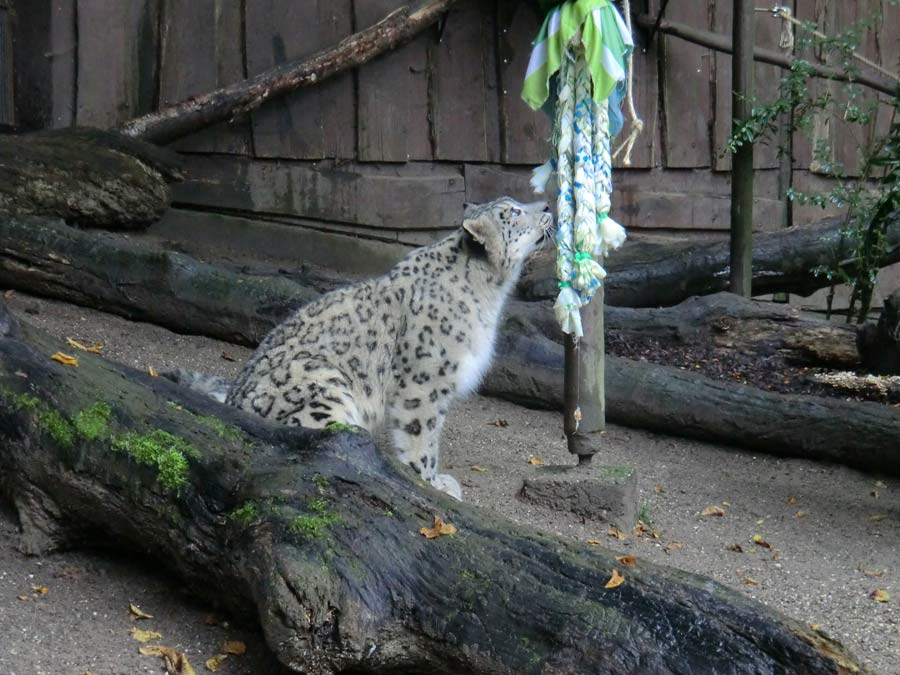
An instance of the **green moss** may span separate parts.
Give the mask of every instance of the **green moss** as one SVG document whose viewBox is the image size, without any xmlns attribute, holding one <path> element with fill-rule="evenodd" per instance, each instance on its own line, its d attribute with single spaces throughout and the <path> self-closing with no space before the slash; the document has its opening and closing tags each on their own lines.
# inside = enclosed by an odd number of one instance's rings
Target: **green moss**
<svg viewBox="0 0 900 675">
<path fill-rule="evenodd" d="M 42 429 L 48 433 L 51 437 L 59 446 L 68 448 L 73 446 L 75 441 L 75 430 L 71 423 L 62 416 L 58 411 L 48 408 L 43 408 L 38 413 L 38 420 Z"/>
<path fill-rule="evenodd" d="M 197 458 L 200 453 L 184 439 L 158 429 L 145 434 L 129 433 L 114 439 L 112 445 L 115 450 L 124 452 L 140 464 L 157 467 L 158 473 L 158 481 L 167 489 L 176 490 L 187 484 L 188 468 L 187 457 Z"/>
<path fill-rule="evenodd" d="M 73 421 L 75 429 L 82 437 L 91 440 L 95 440 L 108 437 L 110 433 L 111 408 L 106 402 L 99 402 L 77 413 Z"/>
<path fill-rule="evenodd" d="M 3 391 L 4 397 L 8 398 L 13 408 L 19 411 L 26 411 L 33 412 L 38 410 L 41 406 L 41 401 L 36 397 L 26 394 L 18 394 L 8 391 Z"/>
<path fill-rule="evenodd" d="M 340 516 L 329 511 L 327 500 L 319 498 L 308 501 L 307 506 L 314 514 L 297 515 L 289 521 L 288 527 L 291 532 L 304 538 L 315 539 L 321 538 L 328 528 L 340 522 Z"/>
<path fill-rule="evenodd" d="M 324 492 L 329 486 L 329 482 L 325 477 L 320 474 L 316 474 L 313 478 L 313 482 L 317 487 L 320 492 Z"/>
<path fill-rule="evenodd" d="M 249 501 L 235 509 L 229 514 L 229 518 L 245 527 L 246 527 L 253 523 L 259 516 L 259 509 L 255 502 Z"/>
<path fill-rule="evenodd" d="M 230 441 L 241 441 L 243 438 L 243 434 L 237 427 L 226 424 L 216 417 L 210 416 L 197 417 L 197 422 L 211 429 L 222 439 Z"/>
<path fill-rule="evenodd" d="M 333 422 L 326 425 L 325 429 L 329 431 L 345 431 L 353 433 L 357 433 L 360 431 L 357 427 L 343 423 L 337 422 Z"/>
<path fill-rule="evenodd" d="M 653 522 L 651 514 L 651 508 L 650 503 L 646 500 L 641 502 L 638 514 L 638 520 L 643 522 L 646 526 L 652 526 Z"/>
</svg>

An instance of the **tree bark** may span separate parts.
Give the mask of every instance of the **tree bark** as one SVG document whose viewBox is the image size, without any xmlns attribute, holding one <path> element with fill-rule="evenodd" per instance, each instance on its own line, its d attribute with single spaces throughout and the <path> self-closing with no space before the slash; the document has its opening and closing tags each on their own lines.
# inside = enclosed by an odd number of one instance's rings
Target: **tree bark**
<svg viewBox="0 0 900 675">
<path fill-rule="evenodd" d="M 162 325 L 181 332 L 197 333 L 253 346 L 294 308 L 312 299 L 330 285 L 321 279 L 253 276 L 202 263 L 185 255 L 148 248 L 137 240 L 106 233 L 84 233 L 56 222 L 0 221 L 0 284 Z M 868 470 L 900 473 L 900 458 L 892 449 L 900 446 L 900 412 L 885 406 L 769 393 L 753 387 L 721 382 L 673 368 L 645 364 L 608 356 L 606 368 L 607 414 L 609 421 L 778 454 L 836 461 Z M 745 301 L 716 297 L 695 300 L 677 308 L 658 310 L 607 309 L 607 332 L 627 340 L 636 335 L 650 335 L 677 342 L 709 341 L 714 347 L 743 349 L 761 355 L 775 351 L 796 363 L 826 362 L 847 367 L 853 352 L 853 330 L 797 316 L 794 312 Z M 562 347 L 546 336 L 559 336 L 548 304 L 512 301 L 496 352 L 499 356 L 484 386 L 487 393 L 537 407 L 562 408 Z M 644 382 L 646 405 L 632 405 L 631 381 Z"/>
<path fill-rule="evenodd" d="M 664 244 L 631 241 L 608 259 L 605 285 L 607 305 L 633 307 L 671 306 L 695 295 L 706 295 L 728 289 L 730 247 L 728 241 L 706 244 Z M 844 218 L 828 218 L 810 226 L 797 227 L 756 235 L 753 246 L 752 289 L 754 296 L 781 291 L 804 296 L 832 284 L 825 274 L 815 274 L 819 266 L 828 267 L 837 262 L 850 272 L 854 264 L 848 252 L 854 250 L 855 241 L 843 234 Z M 554 252 L 546 251 L 529 264 L 518 287 L 519 294 L 526 299 L 555 299 L 557 292 L 553 270 Z M 886 255 L 882 266 L 900 262 L 900 213 L 886 227 Z"/>
<path fill-rule="evenodd" d="M 20 135 L 0 135 L 0 217 L 39 215 L 62 218 L 73 224 L 114 229 L 135 229 L 145 227 L 159 218 L 171 204 L 172 196 L 168 181 L 180 179 L 180 161 L 175 153 L 113 133 L 86 129 L 67 129 Z"/>
<path fill-rule="evenodd" d="M 864 366 L 873 372 L 883 374 L 900 374 L 900 289 L 896 289 L 886 300 L 877 324 L 868 323 L 862 327 L 859 333 L 859 348 Z"/>
<path fill-rule="evenodd" d="M 377 23 L 308 58 L 284 64 L 249 79 L 179 103 L 164 109 L 127 122 L 119 129 L 123 134 L 157 144 L 166 144 L 214 124 L 228 120 L 250 112 L 269 100 L 304 87 L 314 85 L 341 72 L 362 65 L 383 53 L 401 46 L 412 40 L 421 31 L 437 22 L 457 0 L 424 0 L 415 6 L 409 5 L 396 10 Z"/>
<path fill-rule="evenodd" d="M 167 383 L 85 353 L 77 368 L 60 365 L 49 358 L 62 345 L 25 326 L 22 339 L 0 336 L 0 484 L 19 512 L 25 544 L 32 553 L 84 541 L 92 535 L 153 554 L 199 594 L 226 603 L 234 611 L 259 616 L 269 645 L 283 664 L 307 674 L 428 672 L 437 674 L 694 672 L 835 674 L 863 669 L 839 644 L 708 579 L 638 561 L 636 568 L 621 568 L 610 553 L 533 532 L 415 484 L 409 471 L 379 453 L 365 434 L 278 428 Z M 437 515 L 458 527 L 458 534 L 430 540 L 418 534 Z M 157 456 L 176 452 L 186 459 L 175 483 Z M 613 568 L 624 572 L 625 582 L 614 589 L 603 588 Z"/>
</svg>

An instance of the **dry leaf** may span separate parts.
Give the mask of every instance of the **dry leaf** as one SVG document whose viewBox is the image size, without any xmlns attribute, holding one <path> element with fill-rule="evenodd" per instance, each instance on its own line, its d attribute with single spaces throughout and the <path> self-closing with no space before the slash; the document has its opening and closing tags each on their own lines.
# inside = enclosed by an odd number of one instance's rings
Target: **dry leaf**
<svg viewBox="0 0 900 675">
<path fill-rule="evenodd" d="M 663 550 L 666 554 L 670 554 L 671 552 L 676 550 L 680 550 L 684 548 L 684 544 L 677 542 L 671 542 L 665 545 Z"/>
<path fill-rule="evenodd" d="M 76 357 L 62 353 L 63 352 L 57 352 L 51 356 L 51 359 L 60 363 L 67 366 L 71 366 L 78 367 L 78 360 Z"/>
<path fill-rule="evenodd" d="M 886 603 L 890 600 L 890 596 L 887 590 L 879 589 L 872 592 L 869 597 L 877 602 Z"/>
<path fill-rule="evenodd" d="M 537 457 L 533 457 L 528 460 L 528 463 L 534 466 L 537 466 L 545 464 L 544 463 L 543 459 Z"/>
<path fill-rule="evenodd" d="M 31 599 L 31 597 L 27 595 L 21 595 L 17 596 L 17 599 L 21 601 L 30 601 Z"/>
<path fill-rule="evenodd" d="M 449 523 L 445 523 L 440 516 L 434 515 L 434 523 L 432 528 L 422 527 L 419 532 L 428 539 L 432 539 L 447 535 L 452 535 L 457 533 L 457 528 L 453 525 Z"/>
<path fill-rule="evenodd" d="M 71 338 L 66 338 L 67 344 L 71 347 L 88 353 L 101 354 L 103 347 L 103 345 L 99 343 L 94 344 L 89 347 Z"/>
<path fill-rule="evenodd" d="M 471 468 L 471 471 L 476 472 L 483 473 L 489 471 L 485 468 L 477 465 L 473 465 Z"/>
<path fill-rule="evenodd" d="M 619 530 L 615 528 L 609 528 L 607 532 L 607 536 L 613 537 L 620 540 L 627 540 L 627 535 Z"/>
<path fill-rule="evenodd" d="M 655 492 L 658 494 L 662 494 L 666 492 L 665 488 L 660 484 L 656 484 L 654 487 Z"/>
<path fill-rule="evenodd" d="M 757 525 L 761 525 L 764 524 L 764 519 L 758 519 L 756 522 Z"/>
<path fill-rule="evenodd" d="M 725 511 L 721 508 L 717 506 L 710 506 L 701 511 L 701 516 L 707 517 L 712 516 L 718 517 L 722 517 L 725 515 Z"/>
<path fill-rule="evenodd" d="M 753 537 L 753 542 L 757 545 L 767 549 L 771 549 L 771 545 L 763 539 L 760 534 L 755 534 Z"/>
<path fill-rule="evenodd" d="M 223 652 L 227 654 L 236 655 L 241 655 L 245 654 L 247 649 L 245 643 L 238 641 L 229 641 L 224 644 L 223 648 Z"/>
<path fill-rule="evenodd" d="M 32 590 L 35 594 L 40 595 L 46 595 L 49 591 L 49 589 L 45 586 L 32 586 Z"/>
<path fill-rule="evenodd" d="M 134 639 L 140 642 L 145 643 L 151 640 L 159 639 L 162 637 L 160 633 L 153 631 L 146 631 L 132 627 L 129 631 L 133 638 Z"/>
<path fill-rule="evenodd" d="M 860 572 L 867 576 L 872 577 L 880 577 L 884 575 L 884 570 L 874 569 L 866 569 L 860 564 L 857 568 Z"/>
<path fill-rule="evenodd" d="M 646 524 L 642 520 L 638 520 L 636 524 L 633 528 L 632 533 L 636 536 L 640 536 L 649 533 L 650 531 Z"/>
<path fill-rule="evenodd" d="M 224 661 L 229 657 L 225 654 L 220 654 L 209 659 L 205 662 L 205 666 L 208 670 L 212 672 L 216 672 Z"/>
<path fill-rule="evenodd" d="M 509 426 L 509 422 L 504 419 L 498 419 L 494 421 L 487 424 L 495 426 L 499 428 L 506 428 Z"/>
<path fill-rule="evenodd" d="M 129 608 L 131 615 L 132 620 L 146 619 L 150 619 L 154 618 L 153 615 L 148 614 L 144 612 L 134 604 L 130 604 Z"/>
<path fill-rule="evenodd" d="M 800 510 L 795 513 L 794 517 L 799 519 L 800 518 L 804 518 L 808 515 L 808 511 Z"/>
<path fill-rule="evenodd" d="M 151 377 L 158 377 L 158 373 L 152 366 L 148 366 L 148 372 Z"/>
<path fill-rule="evenodd" d="M 204 622 L 206 625 L 213 626 L 217 625 L 219 623 L 219 619 L 215 614 L 209 614 L 204 618 Z"/>
<path fill-rule="evenodd" d="M 792 496 L 790 496 L 786 499 L 786 503 L 789 505 L 796 505 L 799 501 L 796 497 Z"/>
<path fill-rule="evenodd" d="M 602 545 L 602 542 L 597 540 L 589 539 L 586 543 L 590 544 L 588 545 L 598 546 Z"/>
<path fill-rule="evenodd" d="M 604 588 L 609 589 L 615 588 L 622 584 L 625 580 L 625 577 L 619 573 L 617 569 L 613 568 L 612 571 L 612 575 L 606 584 L 605 584 Z"/>
<path fill-rule="evenodd" d="M 235 358 L 226 352 L 222 351 L 221 358 L 229 362 L 235 362 L 236 360 Z"/>
<path fill-rule="evenodd" d="M 139 648 L 139 651 L 142 655 L 160 656 L 164 659 L 168 675 L 197 675 L 184 654 L 178 652 L 172 648 L 158 645 L 152 645 Z"/>
<path fill-rule="evenodd" d="M 874 522 L 879 522 L 884 519 L 888 517 L 888 514 L 874 514 L 870 516 L 869 517 L 869 521 Z"/>
<path fill-rule="evenodd" d="M 722 504 L 723 506 L 728 507 L 730 508 L 731 506 L 730 502 L 726 501 L 723 501 Z"/>
<path fill-rule="evenodd" d="M 748 585 L 759 585 L 758 581 L 754 579 L 749 577 L 746 577 L 741 580 L 741 583 Z"/>
<path fill-rule="evenodd" d="M 727 546 L 726 547 L 727 550 L 737 553 L 744 553 L 743 549 L 740 544 L 734 543 L 736 544 L 731 544 Z"/>
<path fill-rule="evenodd" d="M 638 559 L 634 556 L 620 556 L 615 558 L 619 563 L 627 567 L 635 567 Z"/>
</svg>

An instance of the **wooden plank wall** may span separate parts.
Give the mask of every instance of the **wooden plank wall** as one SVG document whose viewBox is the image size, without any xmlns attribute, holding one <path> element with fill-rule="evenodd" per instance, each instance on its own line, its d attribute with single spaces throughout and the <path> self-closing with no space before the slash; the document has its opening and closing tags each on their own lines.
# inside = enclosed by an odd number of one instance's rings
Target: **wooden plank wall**
<svg viewBox="0 0 900 675">
<path fill-rule="evenodd" d="M 13 62 L 12 22 L 8 7 L 5 0 L 0 0 L 0 125 L 13 125 L 15 120 L 14 115 Z"/>
<path fill-rule="evenodd" d="M 268 105 L 248 116 L 177 142 L 189 169 L 189 179 L 175 189 L 180 224 L 191 211 L 230 217 L 230 232 L 259 223 L 259 232 L 316 231 L 317 242 L 334 236 L 337 248 L 363 239 L 404 252 L 404 246 L 431 241 L 459 223 L 465 201 L 487 200 L 503 193 L 531 200 L 527 171 L 547 158 L 550 124 L 545 115 L 528 110 L 519 94 L 533 39 L 542 23 L 527 1 L 517 0 L 460 0 L 440 27 L 429 29 L 407 46 L 347 74 Z M 0 63 L 2 67 L 4 19 L 14 16 L 17 122 L 26 128 L 73 125 L 113 126 L 136 115 L 309 54 L 371 24 L 410 0 L 0 0 Z M 616 159 L 614 215 L 635 232 L 658 232 L 682 236 L 724 236 L 729 224 L 729 156 L 723 151 L 730 132 L 731 57 L 671 37 L 659 36 L 649 44 L 647 31 L 638 30 L 634 60 L 636 104 L 646 127 L 626 167 L 621 156 Z M 823 185 L 808 143 L 795 136 L 792 155 L 779 155 L 775 143 L 758 148 L 756 229 L 775 229 L 821 216 L 808 207 L 786 207 L 786 189 Z M 872 57 L 894 67 L 900 54 L 900 9 L 886 0 L 785 0 L 799 17 L 816 21 L 832 34 L 880 7 L 884 17 L 869 30 L 862 48 Z M 701 29 L 730 33 L 732 0 L 669 3 L 666 17 Z M 843 131 L 838 120 L 820 120 L 816 136 L 837 142 L 833 160 L 857 166 L 860 140 Z M 760 44 L 778 50 L 781 22 L 760 11 L 756 30 Z M 773 66 L 757 65 L 758 97 L 764 101 L 776 96 L 780 71 Z M 632 7 L 654 14 L 662 0 L 632 0 Z M 889 119 L 885 108 L 867 133 L 885 130 Z M 0 66 L 0 123 L 3 119 L 3 78 Z M 815 87 L 839 90 L 834 84 L 818 82 Z M 277 250 L 259 243 L 259 252 Z M 822 54 L 800 54 L 821 61 Z"/>
</svg>

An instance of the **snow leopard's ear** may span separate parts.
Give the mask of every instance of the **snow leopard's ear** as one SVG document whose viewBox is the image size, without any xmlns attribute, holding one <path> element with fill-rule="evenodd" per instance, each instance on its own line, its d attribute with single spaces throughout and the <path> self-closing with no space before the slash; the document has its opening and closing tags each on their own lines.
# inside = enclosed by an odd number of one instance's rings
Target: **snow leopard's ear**
<svg viewBox="0 0 900 675">
<path fill-rule="evenodd" d="M 491 210 L 485 206 L 479 205 L 466 204 L 463 220 L 463 228 L 474 240 L 487 247 L 492 240 L 496 238 L 496 227 L 493 220 Z"/>
</svg>

